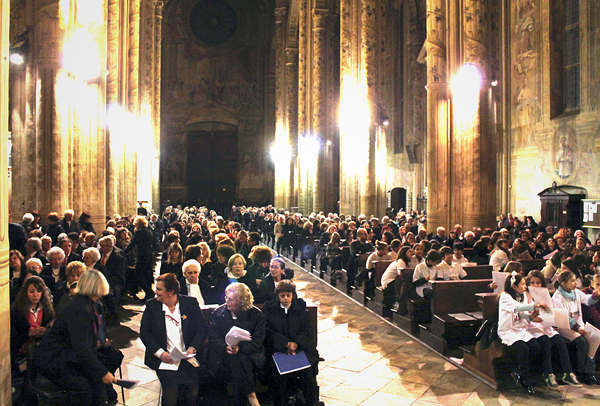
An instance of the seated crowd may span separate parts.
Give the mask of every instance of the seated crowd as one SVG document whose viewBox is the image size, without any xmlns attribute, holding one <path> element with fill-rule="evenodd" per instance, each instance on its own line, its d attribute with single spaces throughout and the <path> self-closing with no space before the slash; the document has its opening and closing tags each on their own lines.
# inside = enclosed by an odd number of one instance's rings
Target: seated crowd
<svg viewBox="0 0 600 406">
<path fill-rule="evenodd" d="M 276 382 L 269 393 L 276 405 L 283 405 L 299 389 L 308 404 L 317 404 L 316 378 L 318 355 L 304 301 L 297 297 L 291 269 L 268 247 L 260 244 L 261 237 L 257 231 L 247 232 L 241 224 L 224 220 L 213 212 L 186 213 L 176 208 L 174 222 L 168 209 L 160 220 L 156 215 L 108 218 L 106 228 L 98 239 L 90 223 L 86 230 L 80 223 L 60 225 L 57 213 L 50 213 L 47 226 L 40 227 L 37 214 L 25 214 L 23 223 L 10 229 L 30 238 L 10 238 L 24 243 L 10 247 L 10 270 L 12 314 L 11 349 L 14 377 L 41 374 L 57 386 L 73 392 L 69 400 L 72 405 L 100 404 L 117 399 L 114 374 L 123 357 L 119 350 L 111 347 L 106 328 L 119 323 L 118 310 L 123 300 L 140 300 L 146 303 L 139 336 L 147 347 L 146 364 L 156 371 L 162 386 L 162 404 L 197 404 L 199 383 L 198 366 L 204 365 L 216 382 L 233 382 L 235 404 L 258 404 L 254 377 L 260 377 L 262 383 Z M 270 356 L 276 352 L 294 354 L 305 352 L 311 368 L 281 377 Z M 248 330 L 252 338 L 234 345 L 225 343 L 225 336 L 233 326 Z M 55 349 L 56 363 L 38 350 L 50 346 L 59 348 L 70 347 L 72 356 L 58 356 Z M 175 348 L 185 354 L 199 354 L 190 360 L 174 360 L 169 357 Z M 34 398 L 24 390 L 14 404 L 32 404 Z M 205 319 L 201 309 L 213 305 L 212 319 Z M 163 247 L 160 268 L 155 267 L 157 253 Z M 81 318 L 91 317 L 88 332 Z M 155 268 L 161 273 L 153 289 Z M 265 314 L 254 305 L 265 306 Z M 253 219 L 249 229 L 257 229 Z M 91 286 L 81 284 L 91 279 Z M 141 289 L 145 294 L 137 298 Z"/>
<path fill-rule="evenodd" d="M 38 212 L 26 213 L 21 224 L 10 224 L 10 272 L 12 312 L 11 351 L 14 371 L 17 375 L 24 359 L 35 359 L 35 347 L 44 345 L 44 338 L 59 325 L 66 330 L 77 328 L 62 315 L 72 317 L 74 298 L 88 297 L 87 315 L 101 315 L 78 345 L 86 345 L 85 360 L 96 366 L 52 382 L 67 387 L 83 379 L 92 404 L 101 404 L 100 398 L 117 399 L 112 385 L 115 362 L 97 363 L 104 348 L 110 347 L 105 328 L 119 323 L 117 310 L 125 297 L 147 303 L 140 334 L 146 348 L 146 365 L 156 370 L 163 387 L 163 405 L 174 405 L 181 401 L 194 405 L 198 397 L 197 362 L 205 363 L 211 376 L 233 384 L 236 401 L 258 404 L 254 382 L 255 375 L 278 383 L 272 392 L 276 404 L 285 404 L 286 398 L 299 384 L 309 405 L 317 403 L 314 381 L 318 356 L 311 340 L 304 302 L 296 296 L 292 272 L 263 241 L 278 251 L 300 256 L 323 271 L 329 267 L 335 276 L 347 279 L 348 288 L 372 281 L 376 261 L 393 260 L 380 279 L 389 307 L 405 313 L 404 303 L 400 303 L 402 269 L 414 269 L 412 287 L 419 298 L 429 299 L 431 281 L 465 279 L 469 264 L 491 265 L 496 272 L 506 270 L 508 262 L 529 259 L 546 259 L 546 266 L 537 275 L 543 284 L 556 284 L 555 303 L 561 294 L 567 299 L 563 307 L 582 306 L 583 319 L 572 318 L 575 336 L 557 332 L 572 349 L 571 370 L 563 358 L 564 383 L 594 383 L 595 378 L 583 353 L 588 350 L 579 338 L 587 333 L 581 327 L 586 320 L 600 328 L 595 275 L 600 271 L 600 240 L 592 244 L 581 230 L 538 226 L 530 216 L 523 222 L 516 218 L 502 216 L 496 231 L 477 228 L 464 232 L 458 223 L 447 235 L 443 226 L 429 234 L 425 213 L 403 212 L 392 218 L 314 213 L 307 216 L 268 208 L 233 207 L 228 220 L 205 208 L 167 208 L 162 215 L 115 216 L 106 220 L 106 229 L 97 235 L 85 211 L 76 223 L 72 210 L 65 211 L 62 221 L 56 212 L 48 215 L 48 225 L 41 226 Z M 292 354 L 304 350 L 312 366 L 299 381 L 277 374 L 269 354 L 277 351 Z M 507 278 L 506 304 L 524 316 L 524 324 L 536 322 L 538 308 L 528 302 L 518 278 Z M 230 346 L 224 338 L 233 325 L 250 331 L 252 339 Z M 520 359 L 514 378 L 527 389 L 531 388 L 525 363 Z M 96 284 L 83 294 L 78 284 L 85 275 Z M 160 275 L 153 290 L 156 256 L 161 250 Z M 209 320 L 204 320 L 200 307 L 217 305 Z M 174 348 L 189 356 L 199 354 L 188 360 L 171 359 Z M 548 366 L 544 372 L 546 381 L 554 386 L 557 377 Z M 520 354 L 539 349 L 518 344 L 515 350 Z M 552 332 L 546 332 L 554 346 L 562 348 Z M 359 256 L 369 254 L 364 266 L 359 265 Z M 530 340 L 509 340 L 509 346 Z M 547 341 L 537 346 L 543 349 L 551 348 Z M 263 312 L 252 305 L 264 304 Z M 143 299 L 138 299 L 139 290 L 144 290 Z"/>
</svg>

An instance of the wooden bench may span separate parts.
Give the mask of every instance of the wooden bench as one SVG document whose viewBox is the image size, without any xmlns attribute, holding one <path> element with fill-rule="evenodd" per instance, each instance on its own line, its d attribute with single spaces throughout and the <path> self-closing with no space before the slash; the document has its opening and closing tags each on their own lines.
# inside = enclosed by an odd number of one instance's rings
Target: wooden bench
<svg viewBox="0 0 600 406">
<path fill-rule="evenodd" d="M 466 280 L 488 279 L 492 279 L 492 273 L 493 267 L 489 265 L 479 265 L 475 266 L 466 266 L 462 268 L 467 272 Z"/>
<path fill-rule="evenodd" d="M 384 273 L 389 266 L 394 261 L 388 260 L 382 260 L 378 261 L 374 261 L 375 269 L 373 277 L 374 285 L 375 283 L 374 297 L 368 298 L 367 305 L 371 310 L 375 311 L 379 315 L 391 317 L 391 313 L 384 312 L 383 301 L 383 290 L 381 287 L 381 283 L 382 277 Z"/>
<path fill-rule="evenodd" d="M 535 269 L 538 270 L 542 270 L 546 264 L 546 260 L 542 259 L 533 259 L 529 260 L 519 260 L 518 262 L 522 264 L 523 268 L 523 272 L 524 272 L 526 276 L 528 272 Z"/>
<path fill-rule="evenodd" d="M 364 284 L 363 282 L 357 289 L 353 289 L 349 286 L 346 287 L 348 294 L 354 298 L 360 303 L 366 306 L 367 300 L 367 296 L 365 295 Z M 366 264 L 367 260 L 371 253 L 364 254 L 359 254 L 357 262 L 356 271 L 356 276 L 357 276 L 366 270 Z"/>
<path fill-rule="evenodd" d="M 476 294 L 487 292 L 489 284 L 493 282 L 492 279 L 468 280 L 436 281 L 432 284 L 433 294 L 431 301 L 432 322 L 427 326 L 421 325 L 420 338 L 437 351 L 445 355 L 452 350 L 459 351 L 461 345 L 474 345 L 476 341 L 475 336 L 483 321 L 483 316 L 476 314 L 481 312 Z M 461 314 L 466 320 L 460 320 L 450 314 Z"/>
<path fill-rule="evenodd" d="M 395 279 L 397 283 L 401 283 L 401 296 L 396 300 L 400 305 L 400 311 L 394 311 L 392 314 L 392 318 L 393 322 L 406 331 L 409 331 L 418 336 L 419 332 L 418 323 L 413 314 L 414 308 L 411 302 L 420 300 L 413 287 L 412 281 L 414 272 L 414 268 L 401 269 L 401 275 Z"/>
</svg>

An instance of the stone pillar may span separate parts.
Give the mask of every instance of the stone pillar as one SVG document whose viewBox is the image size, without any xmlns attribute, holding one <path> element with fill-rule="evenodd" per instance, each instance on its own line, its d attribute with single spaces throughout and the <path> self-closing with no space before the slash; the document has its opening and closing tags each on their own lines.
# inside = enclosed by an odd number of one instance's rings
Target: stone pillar
<svg viewBox="0 0 600 406">
<path fill-rule="evenodd" d="M 121 24 L 121 0 L 108 0 L 107 33 L 107 68 L 108 72 L 107 81 L 107 107 L 111 106 L 121 104 L 120 91 L 121 88 L 120 83 L 121 71 L 120 66 L 121 48 L 120 44 Z M 120 194 L 121 188 L 124 154 L 124 144 L 123 140 L 115 139 L 116 133 L 114 136 L 108 130 L 107 135 L 108 140 L 107 203 L 107 214 L 111 216 L 117 213 L 121 213 Z"/>
<path fill-rule="evenodd" d="M 8 126 L 9 74 L 9 45 L 11 41 L 9 37 L 10 15 L 10 1 L 1 1 L 0 6 L 0 171 L 3 175 L 0 179 L 0 300 L 0 325 L 4 326 L 3 333 L 0 338 L 0 404 L 5 405 L 11 404 L 11 387 L 10 335 L 7 328 L 10 324 L 10 299 L 9 260 L 9 246 L 8 231 L 9 213 L 8 204 L 9 188 L 7 172 L 7 142 Z"/>
<path fill-rule="evenodd" d="M 35 182 L 37 207 L 44 220 L 48 213 L 55 210 L 61 212 L 67 208 L 69 199 L 68 181 L 69 177 L 69 152 L 70 145 L 68 135 L 69 121 L 65 120 L 68 116 L 68 106 L 61 94 L 59 86 L 66 85 L 64 81 L 59 84 L 60 77 L 66 78 L 62 67 L 62 52 L 61 45 L 65 34 L 59 25 L 59 6 L 56 2 L 40 8 L 36 15 L 35 46 L 35 57 L 34 61 L 36 82 L 36 115 L 35 127 L 36 139 L 35 148 L 37 156 L 36 163 L 36 175 Z"/>
<path fill-rule="evenodd" d="M 306 111 L 308 107 L 307 104 L 307 66 L 308 50 L 307 33 L 307 21 L 308 7 L 307 0 L 300 0 L 299 11 L 298 68 L 298 138 L 306 136 L 307 124 Z M 307 209 L 307 202 L 308 194 L 306 188 L 306 175 L 302 173 L 302 168 L 301 157 L 298 150 L 298 143 L 291 148 L 296 151 L 296 174 L 295 183 L 297 194 L 297 200 L 298 210 L 302 213 L 306 213 Z"/>
<path fill-rule="evenodd" d="M 152 163 L 152 204 L 151 208 L 157 213 L 161 211 L 160 192 L 160 178 L 159 178 L 161 134 L 161 123 L 160 119 L 161 115 L 161 72 L 162 60 L 161 56 L 162 44 L 162 16 L 164 4 L 162 0 L 155 1 L 154 30 L 154 96 L 153 105 L 154 141 L 156 156 Z"/>
<path fill-rule="evenodd" d="M 286 92 L 285 90 L 286 111 L 286 115 L 285 119 L 288 137 L 288 142 L 290 147 L 295 150 L 294 146 L 297 146 L 298 138 L 298 48 L 285 48 L 286 57 L 285 78 Z M 290 158 L 289 169 L 290 171 L 288 176 L 289 181 L 285 207 L 288 208 L 295 205 L 295 196 L 294 192 L 295 186 L 295 170 L 294 159 Z"/>
<path fill-rule="evenodd" d="M 458 160 L 451 166 L 458 171 L 452 174 L 454 184 L 460 184 L 462 200 L 459 205 L 462 211 L 460 217 L 452 222 L 461 221 L 464 229 L 468 230 L 475 226 L 493 228 L 495 224 L 496 196 L 496 159 L 494 137 L 494 129 L 490 107 L 491 96 L 489 44 L 491 28 L 491 16 L 487 10 L 487 2 L 480 0 L 465 0 L 461 11 L 462 35 L 461 52 L 463 64 L 473 64 L 479 68 L 482 76 L 482 85 L 477 108 L 469 120 L 458 121 L 455 113 L 455 121 L 453 140 L 459 151 L 452 154 Z M 454 104 L 453 109 L 456 114 L 460 106 Z"/>
<path fill-rule="evenodd" d="M 367 148 L 362 152 L 369 158 L 366 163 L 365 170 L 361 176 L 360 191 L 360 214 L 375 215 L 377 207 L 376 196 L 377 181 L 376 176 L 376 154 L 377 140 L 378 104 L 377 82 L 378 78 L 378 46 L 377 39 L 378 23 L 377 0 L 361 0 L 361 42 L 360 63 L 361 73 L 360 78 L 362 85 L 366 92 L 366 100 L 369 113 L 368 132 L 365 136 L 368 141 Z"/>
<path fill-rule="evenodd" d="M 137 119 L 140 115 L 139 86 L 139 76 L 140 58 L 139 54 L 140 38 L 140 8 L 141 0 L 129 0 L 128 20 L 129 26 L 127 41 L 128 52 L 127 87 L 127 111 Z M 123 192 L 126 197 L 125 201 L 125 205 L 122 209 L 125 213 L 136 214 L 138 189 L 138 178 L 137 151 L 136 140 L 128 140 L 125 147 L 126 150 L 125 155 L 126 158 L 124 176 L 125 181 L 124 184 Z M 134 133 L 134 137 L 140 135 Z"/>
<path fill-rule="evenodd" d="M 287 14 L 287 7 L 280 7 L 275 9 L 275 111 L 275 144 L 278 148 L 282 148 L 289 143 L 288 129 L 286 124 L 286 66 L 285 43 L 285 18 Z M 276 207 L 288 207 L 287 197 L 289 193 L 289 166 L 284 165 L 282 161 L 275 160 L 275 178 L 274 203 Z"/>
<path fill-rule="evenodd" d="M 312 16 L 312 100 L 311 104 L 312 118 L 312 135 L 320 141 L 320 146 L 316 164 L 315 179 L 309 179 L 313 184 L 313 203 L 310 211 L 324 211 L 327 206 L 331 206 L 328 197 L 333 186 L 331 169 L 328 164 L 331 159 L 331 154 L 327 154 L 325 142 L 328 138 L 327 129 L 328 108 L 327 103 L 328 99 L 327 94 L 327 20 L 329 9 L 312 9 Z"/>
<path fill-rule="evenodd" d="M 357 148 L 353 133 L 360 130 L 355 123 L 350 122 L 350 117 L 356 117 L 355 102 L 358 97 L 357 63 L 359 55 L 356 36 L 358 30 L 357 17 L 357 0 L 341 0 L 340 7 L 340 126 L 340 213 L 355 214 L 359 212 L 359 197 L 357 185 L 356 161 L 352 152 Z"/>
<path fill-rule="evenodd" d="M 450 194 L 449 169 L 451 163 L 449 159 L 448 94 L 447 69 L 446 0 L 427 0 L 427 38 L 426 42 L 427 52 L 427 161 L 428 168 L 427 193 L 428 231 L 433 231 L 439 226 L 449 227 Z"/>
</svg>

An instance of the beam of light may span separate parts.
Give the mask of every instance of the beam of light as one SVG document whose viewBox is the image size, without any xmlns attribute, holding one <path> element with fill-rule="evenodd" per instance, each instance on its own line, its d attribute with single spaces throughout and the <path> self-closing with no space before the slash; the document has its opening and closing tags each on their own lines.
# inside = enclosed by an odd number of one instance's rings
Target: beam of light
<svg viewBox="0 0 600 406">
<path fill-rule="evenodd" d="M 93 37 L 87 29 L 80 28 L 74 31 L 64 47 L 63 54 L 63 68 L 71 74 L 84 80 L 91 80 L 99 77 L 101 73 L 98 49 L 95 41 Z"/>
</svg>

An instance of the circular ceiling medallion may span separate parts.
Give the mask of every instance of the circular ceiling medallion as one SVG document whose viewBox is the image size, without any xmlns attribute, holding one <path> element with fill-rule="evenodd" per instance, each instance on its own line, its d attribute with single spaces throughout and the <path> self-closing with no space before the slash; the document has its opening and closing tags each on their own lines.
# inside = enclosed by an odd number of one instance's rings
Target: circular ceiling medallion
<svg viewBox="0 0 600 406">
<path fill-rule="evenodd" d="M 221 45 L 233 37 L 238 27 L 238 18 L 234 9 L 225 0 L 202 0 L 193 6 L 190 12 L 190 27 L 193 34 L 201 41 L 211 46 Z"/>
</svg>

